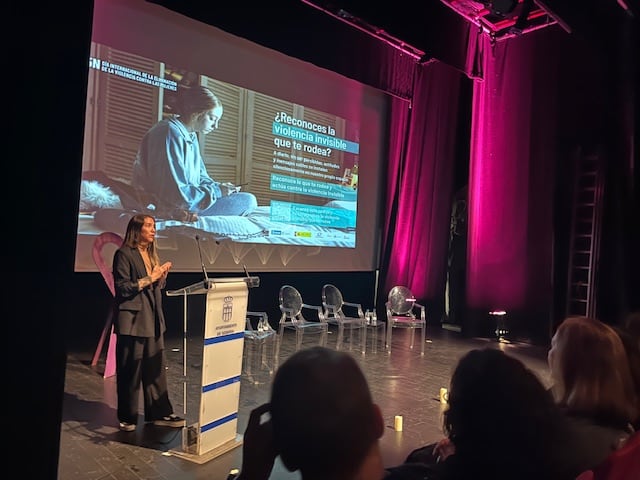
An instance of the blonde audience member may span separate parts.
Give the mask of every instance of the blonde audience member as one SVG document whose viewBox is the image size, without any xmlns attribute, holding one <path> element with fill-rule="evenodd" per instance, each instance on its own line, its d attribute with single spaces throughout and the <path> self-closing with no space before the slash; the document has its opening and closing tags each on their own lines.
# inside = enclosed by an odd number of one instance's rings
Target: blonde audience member
<svg viewBox="0 0 640 480">
<path fill-rule="evenodd" d="M 638 402 L 626 352 L 621 339 L 613 328 L 596 319 L 585 317 L 569 317 L 560 324 L 553 337 L 548 355 L 552 384 L 551 390 L 557 403 L 563 408 L 575 431 L 582 440 L 582 453 L 593 465 L 584 465 L 589 469 L 604 461 L 607 456 L 620 447 L 633 432 L 633 425 L 638 415 Z"/>
</svg>

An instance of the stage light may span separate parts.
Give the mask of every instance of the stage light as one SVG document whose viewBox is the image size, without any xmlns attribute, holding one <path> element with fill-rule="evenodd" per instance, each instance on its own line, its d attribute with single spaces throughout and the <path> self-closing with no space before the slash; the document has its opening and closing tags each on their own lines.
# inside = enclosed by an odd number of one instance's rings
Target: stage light
<svg viewBox="0 0 640 480">
<path fill-rule="evenodd" d="M 508 343 L 506 337 L 509 333 L 507 322 L 507 312 L 504 310 L 493 310 L 489 312 L 490 317 L 496 326 L 495 330 L 495 334 L 498 342 L 503 343 Z"/>
</svg>

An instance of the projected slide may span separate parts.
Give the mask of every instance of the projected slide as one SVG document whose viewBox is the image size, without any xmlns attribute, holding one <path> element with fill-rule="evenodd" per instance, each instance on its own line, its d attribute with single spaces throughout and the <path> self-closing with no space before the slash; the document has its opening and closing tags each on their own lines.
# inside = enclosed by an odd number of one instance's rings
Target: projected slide
<svg viewBox="0 0 640 480">
<path fill-rule="evenodd" d="M 157 120 L 174 117 L 172 111 L 181 90 L 193 88 L 193 83 L 206 86 L 220 98 L 224 109 L 217 130 L 205 136 L 200 134 L 197 144 L 209 175 L 214 182 L 231 185 L 256 196 L 258 207 L 245 214 L 202 214 L 177 203 L 160 206 L 163 194 L 149 198 L 153 190 L 136 184 L 130 172 L 138 152 L 124 151 L 117 157 L 111 156 L 96 163 L 106 166 L 102 171 L 86 170 L 81 198 L 82 225 L 90 228 L 121 229 L 121 223 L 137 212 L 148 212 L 156 217 L 161 235 L 168 236 L 173 232 L 196 231 L 214 236 L 218 241 L 229 239 L 238 242 L 288 244 L 354 248 L 356 243 L 358 176 L 358 125 L 353 125 L 338 117 L 209 78 L 149 59 L 144 61 L 165 73 L 165 77 L 139 69 L 140 58 L 125 64 L 126 53 L 94 45 L 96 51 L 105 53 L 108 59 L 95 57 L 89 59 L 92 76 L 104 76 L 92 83 L 107 85 L 104 94 L 98 93 L 101 105 L 109 106 L 103 112 L 96 110 L 100 131 L 108 131 L 111 125 L 131 121 L 142 128 L 141 120 L 129 117 L 131 111 L 144 112 L 143 118 L 149 118 L 162 107 Z M 148 168 L 163 171 L 168 168 L 160 163 L 174 161 L 162 152 L 150 159 Z M 115 196 L 110 206 L 93 199 L 100 189 Z M 229 151 L 229 139 L 242 139 L 242 145 Z M 190 178 L 190 171 L 174 174 Z M 170 183 L 168 177 L 156 183 Z M 143 90 L 145 95 L 138 95 L 136 90 Z M 165 136 L 157 140 L 166 143 Z M 116 105 L 124 101 L 129 105 Z"/>
<path fill-rule="evenodd" d="M 221 271 L 238 271 L 238 265 L 245 264 L 253 271 L 345 269 L 368 270 L 375 263 L 378 202 L 378 186 L 387 97 L 357 83 L 287 57 L 144 2 L 97 1 L 88 66 L 87 95 L 76 256 L 76 271 L 96 270 L 91 256 L 95 238 L 105 231 L 123 235 L 130 218 L 137 213 L 148 213 L 156 217 L 157 239 L 162 258 L 173 262 L 176 271 L 199 270 L 195 239 L 199 237 L 206 263 Z"/>
</svg>

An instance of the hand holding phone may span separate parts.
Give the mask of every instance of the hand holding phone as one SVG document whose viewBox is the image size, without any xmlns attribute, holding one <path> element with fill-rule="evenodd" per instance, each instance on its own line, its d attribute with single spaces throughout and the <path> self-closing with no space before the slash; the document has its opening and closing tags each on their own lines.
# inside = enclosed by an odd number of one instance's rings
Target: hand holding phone
<svg viewBox="0 0 640 480">
<path fill-rule="evenodd" d="M 270 404 L 266 403 L 252 410 L 248 422 L 244 435 L 243 444 L 242 469 L 237 479 L 264 480 L 268 480 L 278 453 L 275 448 L 273 437 L 272 426 L 270 418 L 263 419 L 263 415 L 267 418 L 270 409 Z"/>
</svg>

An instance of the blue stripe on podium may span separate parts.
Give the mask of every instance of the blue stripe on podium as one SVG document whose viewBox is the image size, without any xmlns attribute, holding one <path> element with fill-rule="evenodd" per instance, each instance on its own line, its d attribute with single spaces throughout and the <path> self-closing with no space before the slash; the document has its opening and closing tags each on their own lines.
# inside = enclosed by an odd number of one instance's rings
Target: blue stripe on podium
<svg viewBox="0 0 640 480">
<path fill-rule="evenodd" d="M 244 331 L 240 331 L 242 332 L 237 332 L 232 334 L 219 336 L 210 338 L 204 338 L 204 344 L 205 346 L 228 341 L 235 340 L 242 338 L 244 338 Z"/>
<path fill-rule="evenodd" d="M 209 430 L 211 430 L 224 424 L 234 420 L 237 419 L 238 415 L 237 412 L 232 414 L 205 425 L 204 424 L 201 428 L 201 432 L 203 433 Z"/>
<path fill-rule="evenodd" d="M 203 386 L 202 392 L 205 393 L 230 385 L 234 383 L 240 382 L 241 376 L 235 376 L 224 380 L 207 385 Z"/>
</svg>

